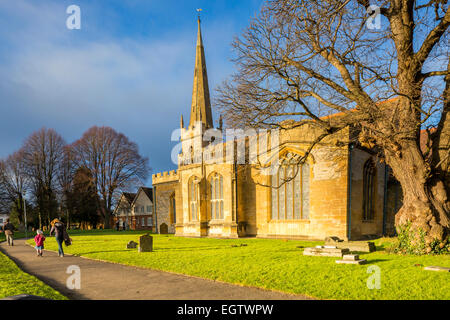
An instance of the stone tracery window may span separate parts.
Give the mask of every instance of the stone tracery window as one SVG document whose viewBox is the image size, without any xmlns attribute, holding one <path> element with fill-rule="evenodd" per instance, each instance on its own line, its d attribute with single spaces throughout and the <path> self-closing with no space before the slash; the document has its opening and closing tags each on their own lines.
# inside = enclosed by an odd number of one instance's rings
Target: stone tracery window
<svg viewBox="0 0 450 320">
<path fill-rule="evenodd" d="M 175 193 L 172 193 L 169 199 L 170 213 L 170 223 L 172 224 L 176 223 L 176 206 Z"/>
<path fill-rule="evenodd" d="M 279 169 L 277 174 L 272 175 L 271 187 L 272 213 L 272 220 L 294 220 L 309 219 L 309 185 L 310 169 L 309 164 L 305 162 L 303 165 L 299 165 L 298 162 L 300 156 L 288 153 L 284 159 L 281 159 Z"/>
<path fill-rule="evenodd" d="M 368 159 L 364 165 L 363 174 L 363 221 L 371 221 L 374 219 L 375 203 L 375 175 L 376 171 L 375 166 L 372 159 Z"/>
<path fill-rule="evenodd" d="M 210 192 L 211 198 L 210 203 L 211 219 L 219 220 L 220 219 L 224 219 L 224 208 L 223 185 L 223 179 L 222 175 L 216 173 L 211 175 L 210 179 L 211 193 Z"/>
<path fill-rule="evenodd" d="M 198 178 L 194 177 L 192 177 L 189 181 L 188 187 L 189 197 L 189 206 L 190 220 L 193 221 L 197 221 L 199 216 L 199 183 Z"/>
</svg>

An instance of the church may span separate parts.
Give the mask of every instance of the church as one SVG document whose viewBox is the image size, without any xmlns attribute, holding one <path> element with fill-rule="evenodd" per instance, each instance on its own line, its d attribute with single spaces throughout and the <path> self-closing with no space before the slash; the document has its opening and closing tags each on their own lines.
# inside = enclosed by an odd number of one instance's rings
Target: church
<svg viewBox="0 0 450 320">
<path fill-rule="evenodd" d="M 401 189 L 392 177 L 389 168 L 378 160 L 375 152 L 351 142 L 356 130 L 349 127 L 324 139 L 309 152 L 309 147 L 319 133 L 310 125 L 295 126 L 295 121 L 286 121 L 292 128 L 278 132 L 258 131 L 246 132 L 242 135 L 225 133 L 220 118 L 218 128 L 214 127 L 201 27 L 199 18 L 192 98 L 189 123 L 185 124 L 182 116 L 180 121 L 181 139 L 181 151 L 178 155 L 178 170 L 153 174 L 152 179 L 154 203 L 154 215 L 157 219 L 156 232 L 166 232 L 185 237 L 205 237 L 228 238 L 250 237 L 296 239 L 323 239 L 329 235 L 348 240 L 368 239 L 379 236 L 395 234 L 394 216 L 401 204 Z"/>
</svg>

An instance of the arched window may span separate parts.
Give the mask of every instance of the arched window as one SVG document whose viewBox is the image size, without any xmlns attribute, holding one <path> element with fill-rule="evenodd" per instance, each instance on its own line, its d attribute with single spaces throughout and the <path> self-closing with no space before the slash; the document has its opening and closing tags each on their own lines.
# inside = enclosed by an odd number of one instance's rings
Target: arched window
<svg viewBox="0 0 450 320">
<path fill-rule="evenodd" d="M 224 219 L 224 215 L 223 184 L 223 179 L 222 175 L 216 173 L 211 175 L 209 182 L 211 187 L 211 202 L 210 200 L 211 219 L 215 220 Z"/>
<path fill-rule="evenodd" d="M 188 189 L 189 195 L 190 220 L 193 221 L 197 221 L 199 216 L 199 182 L 198 178 L 194 177 L 192 177 L 189 181 Z"/>
<path fill-rule="evenodd" d="M 172 193 L 169 200 L 170 204 L 170 223 L 172 224 L 176 223 L 176 206 L 175 193 Z"/>
<path fill-rule="evenodd" d="M 364 165 L 363 174 L 363 221 L 371 221 L 374 219 L 375 199 L 375 176 L 376 172 L 374 163 L 373 163 L 372 159 L 368 159 Z"/>
<path fill-rule="evenodd" d="M 298 164 L 298 160 L 299 156 L 288 154 L 284 160 L 280 161 L 280 166 L 277 174 L 272 175 L 272 188 L 271 192 L 272 206 L 272 220 L 292 220 L 309 219 L 309 181 L 310 171 L 308 162 L 301 165 Z"/>
</svg>

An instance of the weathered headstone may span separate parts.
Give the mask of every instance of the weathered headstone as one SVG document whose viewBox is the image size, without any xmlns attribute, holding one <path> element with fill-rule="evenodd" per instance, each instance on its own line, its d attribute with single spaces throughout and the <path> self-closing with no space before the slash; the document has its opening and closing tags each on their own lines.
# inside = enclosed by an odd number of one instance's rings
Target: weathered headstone
<svg viewBox="0 0 450 320">
<path fill-rule="evenodd" d="M 333 244 L 338 242 L 342 242 L 343 240 L 342 241 L 339 237 L 333 236 L 329 236 L 331 237 L 326 237 L 325 239 L 325 243 L 328 244 Z"/>
<path fill-rule="evenodd" d="M 148 234 L 144 235 L 139 238 L 139 247 L 138 251 L 141 252 L 152 252 L 153 250 L 153 237 Z"/>
<path fill-rule="evenodd" d="M 127 244 L 127 247 L 125 248 L 130 249 L 137 248 L 138 243 L 137 243 L 133 241 L 129 241 Z"/>
<path fill-rule="evenodd" d="M 425 270 L 433 271 L 450 272 L 450 268 L 438 266 L 428 266 L 423 269 Z"/>
</svg>

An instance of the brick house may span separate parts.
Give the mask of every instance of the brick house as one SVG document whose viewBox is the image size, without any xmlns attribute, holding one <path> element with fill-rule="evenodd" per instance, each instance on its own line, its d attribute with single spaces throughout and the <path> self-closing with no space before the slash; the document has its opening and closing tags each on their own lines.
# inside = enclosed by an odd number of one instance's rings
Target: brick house
<svg viewBox="0 0 450 320">
<path fill-rule="evenodd" d="M 130 228 L 134 230 L 149 230 L 153 232 L 157 231 L 153 219 L 153 192 L 152 188 L 140 187 L 133 200 L 131 204 L 132 216 L 131 214 Z"/>
</svg>

